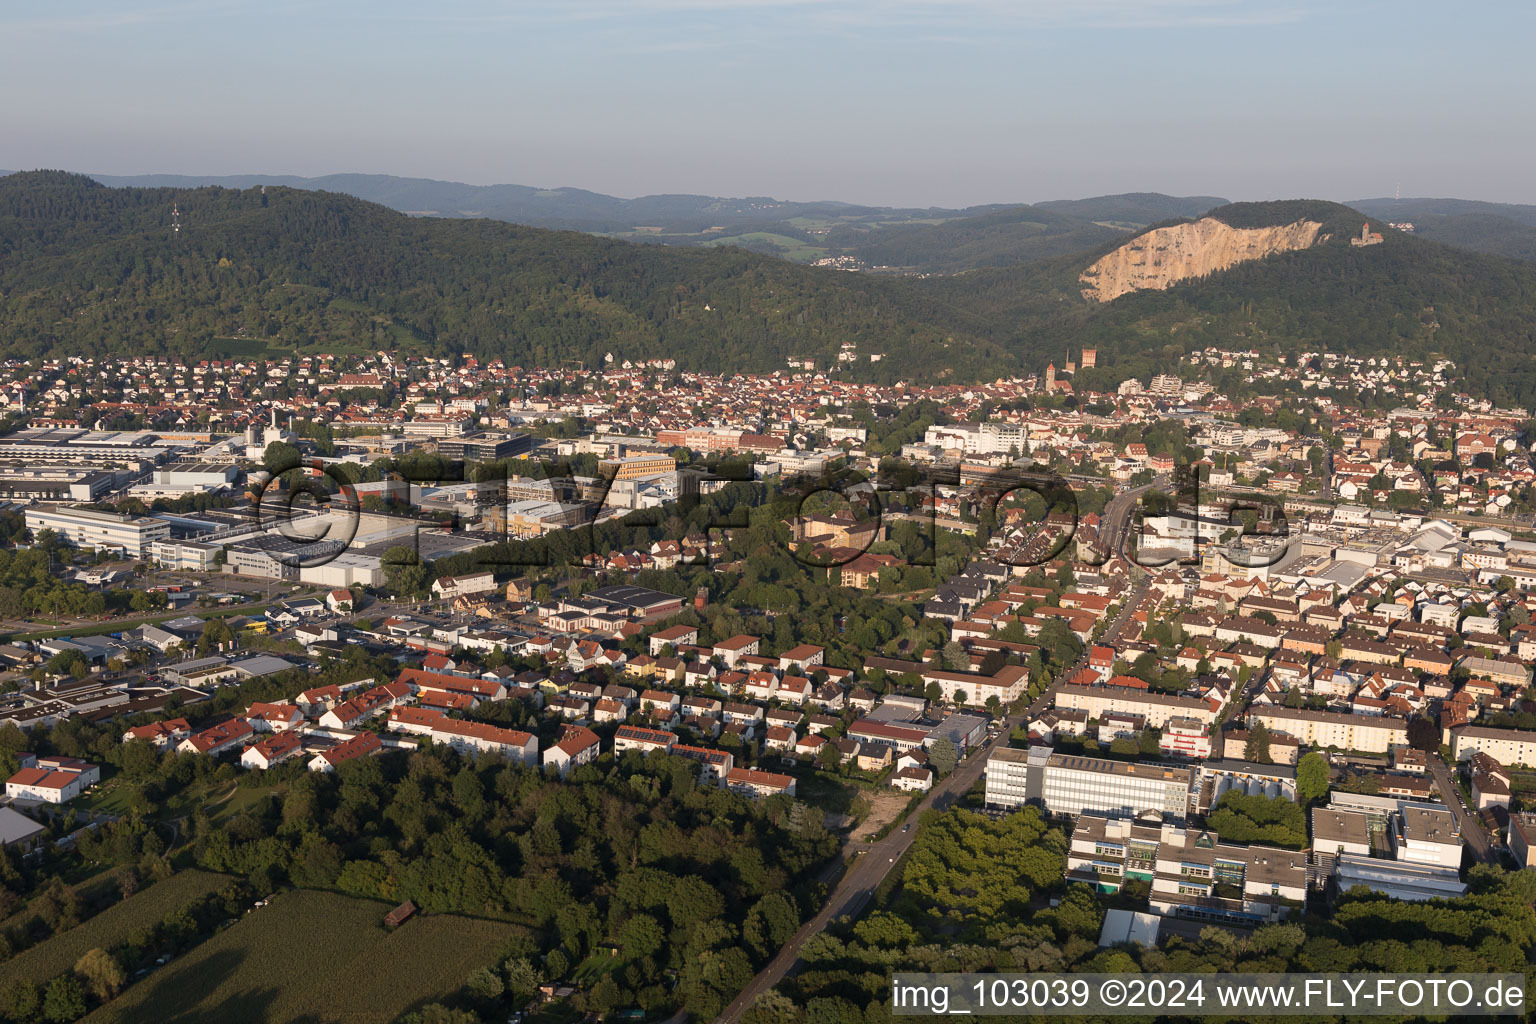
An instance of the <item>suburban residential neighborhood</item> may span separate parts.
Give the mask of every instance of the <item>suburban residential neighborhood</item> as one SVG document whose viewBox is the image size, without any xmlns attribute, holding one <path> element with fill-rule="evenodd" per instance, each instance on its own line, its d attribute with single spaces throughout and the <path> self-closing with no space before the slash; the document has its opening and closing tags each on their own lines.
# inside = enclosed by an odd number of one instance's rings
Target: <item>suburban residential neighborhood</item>
<svg viewBox="0 0 1536 1024">
<path fill-rule="evenodd" d="M 1144 938 L 1169 921 L 1247 930 L 1319 912 L 1356 889 L 1408 902 L 1466 895 L 1469 865 L 1528 867 L 1536 741 L 1532 437 L 1525 416 L 1456 394 L 1455 367 L 1304 354 L 1273 364 L 1253 352 L 1204 351 L 1182 370 L 1102 394 L 1074 390 L 1067 370 L 983 386 L 875 388 L 809 373 L 711 379 L 659 365 L 613 365 L 600 373 L 318 357 L 277 365 L 66 362 L 2 392 L 28 419 L 0 447 L 54 467 L 6 474 L 19 561 L 39 556 L 50 570 L 9 609 L 0 735 L 15 752 L 6 802 L 30 823 L 19 844 L 60 843 L 159 813 L 125 766 L 205 762 L 241 790 L 289 789 L 300 773 L 348 779 L 368 761 L 429 751 L 462 765 L 501 765 L 570 783 L 673 761 L 697 784 L 803 822 L 873 879 L 898 862 L 866 851 L 920 839 L 924 811 L 960 800 L 988 821 L 1030 812 L 1065 836 L 1057 882 L 1140 911 Z M 1398 404 L 1369 412 L 1341 397 L 1364 387 L 1391 391 Z M 81 724 L 109 728 L 87 747 L 60 740 Z"/>
</svg>

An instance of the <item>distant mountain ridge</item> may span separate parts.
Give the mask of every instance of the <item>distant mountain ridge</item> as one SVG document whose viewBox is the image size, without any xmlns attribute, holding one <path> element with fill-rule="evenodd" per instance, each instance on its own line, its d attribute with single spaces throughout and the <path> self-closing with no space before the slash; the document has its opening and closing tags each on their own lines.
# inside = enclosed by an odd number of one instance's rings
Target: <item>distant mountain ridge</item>
<svg viewBox="0 0 1536 1024">
<path fill-rule="evenodd" d="M 663 194 L 624 199 L 576 188 L 548 188 L 511 184 L 481 186 L 432 179 L 356 173 L 309 177 L 290 175 L 90 175 L 110 187 L 250 189 L 261 185 L 341 193 L 415 216 L 494 219 L 536 227 L 581 231 L 639 242 L 688 246 L 731 245 L 800 262 L 849 260 L 856 266 L 891 273 L 942 274 L 1049 258 L 1095 246 L 1136 228 L 1173 217 L 1193 217 L 1228 201 L 1212 196 L 1179 197 L 1142 193 L 1028 204 L 993 204 L 964 208 L 896 208 L 831 201 L 787 201 L 764 197 L 731 198 L 683 194 Z"/>
<path fill-rule="evenodd" d="M 576 188 L 502 184 L 481 186 L 433 179 L 354 173 L 311 177 L 287 175 L 243 175 L 221 176 L 158 175 L 125 176 L 91 175 L 96 180 L 113 187 L 190 188 L 209 186 L 242 189 L 265 185 L 343 193 L 410 214 L 460 218 L 487 218 L 538 226 L 600 233 L 632 230 L 641 226 L 692 226 L 696 230 L 727 221 L 780 221 L 807 214 L 931 213 L 936 211 L 900 211 L 835 202 L 788 202 L 765 197 L 726 198 L 683 194 L 661 194 L 625 199 Z"/>
<path fill-rule="evenodd" d="M 548 188 L 511 184 L 480 186 L 442 180 L 378 174 L 348 173 L 313 177 L 290 175 L 91 175 L 112 187 L 192 188 L 210 186 L 243 189 L 263 185 L 338 192 L 414 215 L 489 219 L 673 245 L 733 245 L 802 262 L 845 257 L 865 267 L 928 275 L 1048 259 L 1101 244 L 1122 233 L 1177 218 L 1193 219 L 1230 201 L 1219 197 L 1131 193 L 1026 204 L 991 204 L 966 208 L 896 208 L 836 201 L 787 201 L 764 197 L 729 198 L 686 194 L 662 194 L 625 199 L 573 187 Z M 1390 222 L 1412 222 L 1419 236 L 1480 252 L 1536 262 L 1536 206 L 1446 198 L 1372 198 L 1344 204 Z"/>
</svg>

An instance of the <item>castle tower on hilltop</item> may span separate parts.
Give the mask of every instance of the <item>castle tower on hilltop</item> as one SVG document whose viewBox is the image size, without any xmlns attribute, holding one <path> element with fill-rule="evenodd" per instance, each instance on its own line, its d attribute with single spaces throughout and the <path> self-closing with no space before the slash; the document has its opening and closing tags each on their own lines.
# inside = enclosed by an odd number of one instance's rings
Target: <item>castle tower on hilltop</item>
<svg viewBox="0 0 1536 1024">
<path fill-rule="evenodd" d="M 1083 369 L 1096 367 L 1096 349 L 1086 348 L 1082 350 L 1081 362 L 1080 364 Z"/>
<path fill-rule="evenodd" d="M 1380 244 L 1384 238 L 1380 233 L 1372 232 L 1368 221 L 1363 224 L 1361 232 L 1359 236 L 1350 240 L 1351 246 L 1359 247 Z"/>
</svg>

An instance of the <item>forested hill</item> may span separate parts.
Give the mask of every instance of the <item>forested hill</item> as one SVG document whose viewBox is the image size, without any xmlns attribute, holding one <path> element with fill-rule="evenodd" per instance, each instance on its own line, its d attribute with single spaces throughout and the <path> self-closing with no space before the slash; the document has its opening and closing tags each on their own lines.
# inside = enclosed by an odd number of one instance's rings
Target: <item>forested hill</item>
<svg viewBox="0 0 1536 1024">
<path fill-rule="evenodd" d="M 1366 218 L 1348 207 L 1320 201 L 1232 204 L 1207 214 L 1234 227 L 1276 226 L 1302 219 L 1319 220 L 1327 237 L 1306 249 L 1276 254 L 1164 290 L 1136 292 L 1102 304 L 1082 301 L 1079 273 L 1119 243 L 1110 243 L 1090 252 L 1030 265 L 981 271 L 923 282 L 950 303 L 997 322 L 997 341 L 1060 364 L 1066 352 L 1096 346 L 1100 367 L 1077 375 L 1078 387 L 1101 387 L 1130 375 L 1143 376 L 1170 367 L 1181 353 L 1208 346 L 1290 352 L 1330 350 L 1364 355 L 1447 356 L 1465 370 L 1473 390 L 1503 404 L 1536 405 L 1536 267 L 1522 262 L 1465 251 L 1396 231 L 1371 217 L 1372 230 L 1383 234 L 1381 244 L 1359 247 L 1348 244 Z"/>
<path fill-rule="evenodd" d="M 876 379 L 924 371 L 972 376 L 1006 369 L 1010 361 L 986 339 L 992 324 L 957 312 L 910 287 L 915 284 L 805 267 L 734 249 L 685 249 L 634 245 L 577 233 L 548 231 L 489 221 L 412 218 L 344 195 L 286 189 L 117 189 L 62 172 L 28 172 L 0 178 L 0 356 L 26 358 L 40 354 L 158 352 L 198 355 L 264 344 L 273 349 L 412 349 L 443 356 L 468 351 L 521 363 L 553 365 L 569 360 L 675 358 L 683 368 L 763 371 L 783 368 L 792 354 L 832 364 L 843 341 L 858 343 L 863 375 Z"/>
<path fill-rule="evenodd" d="M 1536 405 L 1536 266 L 1444 246 L 1371 222 L 1381 244 L 1350 246 L 1364 216 L 1345 206 L 1301 201 L 1223 206 L 1206 214 L 1234 227 L 1282 225 L 1303 217 L 1324 224 L 1318 243 L 1174 285 L 1089 303 L 1078 276 L 1095 260 L 1124 243 L 1123 235 L 1090 250 L 1025 264 L 922 279 L 883 277 L 808 267 L 736 249 L 650 246 L 489 221 L 413 218 L 347 196 L 289 189 L 116 189 L 57 171 L 0 177 L 0 357 L 29 358 L 44 353 L 164 353 L 203 357 L 256 350 L 365 351 L 380 348 L 448 356 L 467 351 L 529 365 L 673 357 L 682 368 L 753 371 L 783 369 L 792 354 L 832 367 L 843 342 L 856 343 L 860 358 L 847 371 L 866 380 L 964 381 L 1035 372 L 1088 346 L 1099 350 L 1099 368 L 1078 373 L 1077 386 L 1094 388 L 1172 368 L 1182 353 L 1207 346 L 1451 358 L 1468 371 L 1471 386 L 1502 404 Z"/>
</svg>

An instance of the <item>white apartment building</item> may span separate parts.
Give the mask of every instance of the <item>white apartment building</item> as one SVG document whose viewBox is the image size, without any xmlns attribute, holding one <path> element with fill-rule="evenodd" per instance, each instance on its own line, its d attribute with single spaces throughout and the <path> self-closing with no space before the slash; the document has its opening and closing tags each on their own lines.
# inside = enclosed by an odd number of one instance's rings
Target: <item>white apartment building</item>
<svg viewBox="0 0 1536 1024">
<path fill-rule="evenodd" d="M 1477 725 L 1463 725 L 1450 731 L 1450 748 L 1457 761 L 1463 761 L 1479 750 L 1503 765 L 1536 766 L 1536 733 L 1523 729 L 1493 729 Z"/>
<path fill-rule="evenodd" d="M 1214 720 L 1217 709 L 1207 700 L 1119 686 L 1084 686 L 1065 684 L 1058 689 L 1054 701 L 1054 707 L 1083 711 L 1092 719 L 1098 719 L 1111 712 L 1116 712 L 1143 716 L 1150 727 L 1163 728 L 1173 718 L 1189 719 L 1207 726 Z"/>
<path fill-rule="evenodd" d="M 1034 802 L 1043 806 L 1049 815 L 1075 817 L 1084 813 L 1116 818 L 1132 818 L 1149 813 L 1182 822 L 1187 813 L 1193 770 L 1142 763 L 1129 763 L 1051 752 L 1049 748 L 1037 747 L 1027 751 L 1005 748 L 993 752 L 986 765 L 985 803 L 990 807 L 1011 808 Z"/>
<path fill-rule="evenodd" d="M 1248 714 L 1250 723 L 1261 722 L 1272 732 L 1282 733 L 1307 746 L 1373 753 L 1387 753 L 1392 747 L 1407 744 L 1406 722 L 1402 719 L 1270 706 L 1255 706 Z"/>
<path fill-rule="evenodd" d="M 71 546 L 119 551 L 134 558 L 147 558 L 155 542 L 170 539 L 171 525 L 163 520 L 63 506 L 40 506 L 28 507 L 25 512 L 25 523 L 35 538 L 43 529 L 52 530 Z"/>
<path fill-rule="evenodd" d="M 1165 753 L 1193 759 L 1205 759 L 1210 757 L 1212 748 L 1206 724 L 1196 719 L 1182 716 L 1169 718 L 1163 729 L 1159 742 L 1160 750 Z"/>
</svg>

